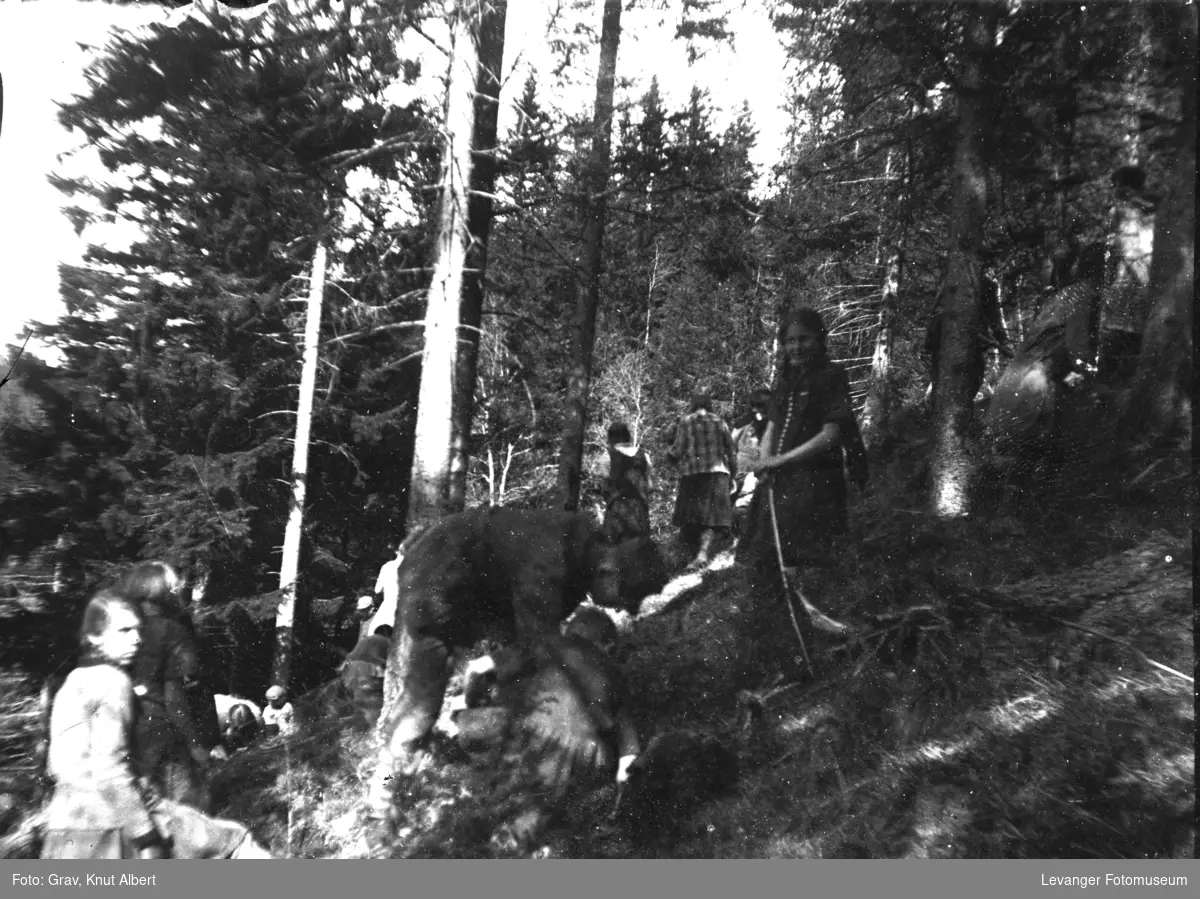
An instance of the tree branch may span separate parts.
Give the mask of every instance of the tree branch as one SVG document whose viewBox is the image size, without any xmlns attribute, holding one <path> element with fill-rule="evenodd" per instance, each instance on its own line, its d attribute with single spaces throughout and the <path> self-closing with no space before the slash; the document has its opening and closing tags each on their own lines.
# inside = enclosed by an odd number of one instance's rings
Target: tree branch
<svg viewBox="0 0 1200 899">
<path fill-rule="evenodd" d="M 390 331 L 413 328 L 423 328 L 426 323 L 422 322 L 402 322 L 368 328 L 330 339 L 320 343 L 323 347 L 348 341 L 357 337 Z"/>
<path fill-rule="evenodd" d="M 17 355 L 3 379 L 0 382 L 0 389 L 9 382 L 12 373 L 17 363 L 23 354 L 25 348 L 32 334 L 32 329 L 28 329 L 25 339 Z"/>
</svg>

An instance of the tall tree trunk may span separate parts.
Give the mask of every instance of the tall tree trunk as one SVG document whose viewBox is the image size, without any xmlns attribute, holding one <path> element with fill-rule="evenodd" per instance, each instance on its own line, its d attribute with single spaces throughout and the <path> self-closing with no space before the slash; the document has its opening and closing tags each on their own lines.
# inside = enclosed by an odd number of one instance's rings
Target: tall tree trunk
<svg viewBox="0 0 1200 899">
<path fill-rule="evenodd" d="M 472 176 L 471 138 L 474 132 L 475 112 L 474 90 L 479 64 L 479 48 L 476 38 L 477 20 L 466 7 L 454 11 L 448 72 L 443 159 L 442 163 L 440 224 L 424 327 L 424 344 L 408 511 L 408 528 L 440 517 L 449 510 L 455 387 L 458 367 L 458 328 L 470 236 L 468 221 L 468 192 Z"/>
<path fill-rule="evenodd" d="M 1139 340 L 1149 315 L 1150 295 L 1148 289 L 1155 236 L 1155 211 L 1152 203 L 1147 202 L 1139 180 L 1131 181 L 1129 175 L 1136 172 L 1144 179 L 1147 148 L 1142 122 L 1147 111 L 1157 111 L 1154 93 L 1146 83 L 1145 72 L 1153 66 L 1155 21 L 1159 18 L 1144 4 L 1133 4 L 1130 9 L 1129 27 L 1135 36 L 1136 46 L 1127 48 L 1121 71 L 1122 90 L 1112 98 L 1113 105 L 1122 110 L 1115 137 L 1122 145 L 1119 160 L 1123 165 L 1114 176 L 1114 194 L 1108 236 L 1109 248 L 1100 307 L 1098 364 L 1101 375 L 1107 382 L 1129 387 L 1135 373 Z"/>
<path fill-rule="evenodd" d="M 872 360 L 867 392 L 862 415 L 862 429 L 865 442 L 870 443 L 878 436 L 886 421 L 890 411 L 890 371 L 893 343 L 893 326 L 902 269 L 902 254 L 898 248 L 892 248 L 887 258 L 880 306 L 878 330 Z"/>
<path fill-rule="evenodd" d="M 303 616 L 297 588 L 297 578 L 300 559 L 310 437 L 318 355 L 319 338 L 326 273 L 326 245 L 323 235 L 318 241 L 314 255 L 303 342 L 303 363 L 298 403 L 292 470 L 293 500 L 286 527 L 282 555 L 279 590 L 283 595 L 275 617 L 275 652 L 272 673 L 273 682 L 286 688 L 289 684 L 296 626 Z"/>
<path fill-rule="evenodd" d="M 591 153 L 584 183 L 587 196 L 587 209 L 572 339 L 572 367 L 567 393 L 558 481 L 564 508 L 574 511 L 578 504 L 592 365 L 592 360 L 599 295 L 604 230 L 607 207 L 605 192 L 609 176 L 615 71 L 620 35 L 621 0 L 605 0 L 604 4 Z"/>
<path fill-rule="evenodd" d="M 448 509 L 459 510 L 465 506 L 469 455 L 469 441 L 474 412 L 478 354 L 481 329 L 488 241 L 491 221 L 496 168 L 497 125 L 503 61 L 507 0 L 480 0 L 477 31 L 479 65 L 476 79 L 474 105 L 473 163 L 468 204 L 468 227 L 470 242 L 467 252 L 460 307 L 453 401 Z"/>
<path fill-rule="evenodd" d="M 1124 428 L 1132 442 L 1181 439 L 1190 451 L 1192 374 L 1194 282 L 1197 97 L 1197 8 L 1190 4 L 1179 8 L 1182 56 L 1176 74 L 1182 88 L 1181 119 L 1175 169 L 1156 221 L 1149 278 L 1150 313 L 1145 325 L 1131 399 L 1125 415 Z"/>
<path fill-rule="evenodd" d="M 1058 96 L 1055 110 L 1054 129 L 1056 145 L 1050 147 L 1055 184 L 1054 197 L 1054 214 L 1049 263 L 1051 274 L 1050 283 L 1056 291 L 1070 284 L 1070 270 L 1078 247 L 1072 247 L 1074 239 L 1069 226 L 1066 189 L 1062 184 L 1070 176 L 1073 163 L 1073 149 L 1078 107 L 1078 90 L 1076 78 L 1080 48 L 1079 36 L 1082 18 L 1087 14 L 1079 8 L 1068 7 L 1063 10 L 1060 32 L 1054 42 L 1060 83 L 1056 85 Z"/>
<path fill-rule="evenodd" d="M 467 444 L 473 411 L 487 241 L 491 212 L 491 192 L 494 181 L 494 151 L 506 7 L 504 0 L 469 0 L 453 13 L 445 115 L 445 140 L 441 178 L 441 219 L 425 322 L 425 342 L 408 510 L 408 530 L 444 515 L 465 498 Z M 377 759 L 367 798 L 368 813 L 377 817 L 392 805 L 398 761 L 392 750 L 393 734 L 385 732 L 404 694 L 397 663 L 398 647 L 393 647 L 387 668 L 382 715 L 375 734 Z M 481 152 L 479 172 L 475 172 L 472 141 Z M 464 340 L 460 350 L 459 325 L 464 325 Z"/>
<path fill-rule="evenodd" d="M 958 117 L 950 230 L 949 273 L 945 296 L 933 424 L 934 446 L 931 473 L 930 509 L 937 518 L 953 518 L 970 514 L 970 487 L 975 463 L 965 442 L 973 411 L 970 374 L 977 353 L 976 338 L 982 323 L 980 299 L 981 276 L 979 256 L 987 197 L 986 174 L 981 150 L 982 138 L 981 93 L 984 89 L 983 60 L 993 45 L 998 7 L 990 4 L 966 13 L 963 67 L 957 97 Z"/>
<path fill-rule="evenodd" d="M 1141 119 L 1144 112 L 1155 108 L 1153 93 L 1144 76 L 1149 66 L 1153 65 L 1154 46 L 1153 21 L 1156 17 L 1151 12 L 1151 4 L 1138 3 L 1129 5 L 1130 20 L 1127 26 L 1135 35 L 1136 47 L 1127 46 L 1124 55 L 1123 89 L 1117 101 L 1124 107 L 1120 120 L 1118 138 L 1123 143 L 1122 164 L 1145 167 L 1148 147 Z"/>
<path fill-rule="evenodd" d="M 904 186 L 896 206 L 900 222 L 898 243 L 888 250 L 885 260 L 882 236 L 886 228 L 886 212 L 880 214 L 880 236 L 876 248 L 876 267 L 883 266 L 883 282 L 881 290 L 877 330 L 862 417 L 862 430 L 864 441 L 869 445 L 878 439 L 891 412 L 890 376 L 894 338 L 894 321 L 897 310 L 905 247 L 911 216 L 911 194 L 907 187 L 911 182 L 912 156 L 911 140 L 902 160 L 902 170 L 897 178 L 892 172 L 893 153 L 889 152 L 885 169 L 886 183 L 896 179 Z M 909 119 L 915 116 L 919 104 L 914 100 L 910 105 Z"/>
</svg>

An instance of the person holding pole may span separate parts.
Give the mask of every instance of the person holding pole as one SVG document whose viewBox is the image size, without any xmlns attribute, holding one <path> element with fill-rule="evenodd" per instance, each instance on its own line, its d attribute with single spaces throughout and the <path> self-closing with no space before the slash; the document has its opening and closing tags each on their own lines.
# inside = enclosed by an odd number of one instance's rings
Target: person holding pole
<svg viewBox="0 0 1200 899">
<path fill-rule="evenodd" d="M 758 458 L 751 468 L 760 479 L 747 515 L 746 532 L 738 548 L 738 559 L 748 563 L 757 596 L 763 599 L 752 613 L 751 668 L 757 668 L 769 634 L 780 631 L 779 622 L 772 620 L 781 583 L 799 647 L 801 662 L 807 655 L 790 599 L 800 571 L 830 564 L 830 539 L 847 530 L 847 489 L 842 463 L 842 439 L 854 423 L 847 373 L 829 358 L 826 349 L 826 329 L 820 314 L 809 308 L 794 309 L 781 322 L 779 340 L 784 355 L 781 378 L 773 394 Z"/>
</svg>

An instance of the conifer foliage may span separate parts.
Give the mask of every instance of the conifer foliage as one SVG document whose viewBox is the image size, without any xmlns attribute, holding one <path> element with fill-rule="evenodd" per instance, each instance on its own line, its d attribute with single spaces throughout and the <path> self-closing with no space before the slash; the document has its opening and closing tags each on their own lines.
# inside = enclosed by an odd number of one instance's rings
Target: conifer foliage
<svg viewBox="0 0 1200 899">
<path fill-rule="evenodd" d="M 419 313 L 427 244 L 427 198 L 420 192 L 436 159 L 436 132 L 421 101 L 394 107 L 383 94 L 390 85 L 415 80 L 419 69 L 395 55 L 401 22 L 386 4 L 346 11 L 318 3 L 297 12 L 269 11 L 255 19 L 197 18 L 117 36 L 87 74 L 90 92 L 63 107 L 62 122 L 82 133 L 108 171 L 106 179 L 59 178 L 78 228 L 105 221 L 136 224 L 139 236 L 127 247 L 92 245 L 82 266 L 63 269 L 62 280 L 68 315 L 41 333 L 67 360 L 58 370 L 25 364 L 22 385 L 40 409 L 36 420 L 15 422 L 5 448 L 12 462 L 48 489 L 38 521 L 43 538 L 65 533 L 70 553 L 96 576 L 133 555 L 164 555 L 211 573 L 210 593 L 219 596 L 268 589 L 277 571 L 286 514 L 307 277 L 318 233 L 336 233 L 314 411 L 307 566 L 318 589 L 345 578 L 353 555 L 378 553 L 403 520 L 404 453 L 415 401 L 413 320 Z"/>
<path fill-rule="evenodd" d="M 814 305 L 827 319 L 833 356 L 848 368 L 856 401 L 869 397 L 870 436 L 886 446 L 905 407 L 920 409 L 933 372 L 924 348 L 927 324 L 954 291 L 950 328 L 979 331 L 981 295 L 992 290 L 1011 347 L 1018 348 L 1055 292 L 1084 278 L 1079 261 L 1098 246 L 1106 266 L 1084 364 L 1110 392 L 1127 388 L 1136 370 L 1147 423 L 1130 413 L 1131 439 L 1154 445 L 1145 429 L 1187 434 L 1186 376 L 1191 314 L 1179 240 L 1195 214 L 1168 200 L 1189 183 L 1175 169 L 1194 113 L 1195 21 L 1177 4 L 989 4 L 992 38 L 979 42 L 979 4 L 772 2 L 768 10 L 791 63 L 787 144 L 769 171 L 754 167 L 761 96 L 739 110 L 722 109 L 708 92 L 711 54 L 738 43 L 743 3 L 624 4 L 622 24 L 669 7 L 695 88 L 682 99 L 617 58 L 612 114 L 596 117 L 594 90 L 604 4 L 582 1 L 545 6 L 554 68 L 510 79 L 520 51 L 504 55 L 497 146 L 473 159 L 494 174 L 491 203 L 474 375 L 454 378 L 455 503 L 552 504 L 565 434 L 587 421 L 577 447 L 583 498 L 594 485 L 606 425 L 622 418 L 657 460 L 682 396 L 699 387 L 731 418 L 775 375 L 775 325 L 787 305 Z M 8 556 L 65 560 L 68 576 L 83 584 L 134 556 L 163 555 L 210 573 L 213 597 L 273 588 L 288 506 L 304 297 L 318 234 L 329 234 L 329 268 L 316 384 L 302 571 L 314 592 L 362 590 L 406 523 L 425 317 L 447 136 L 443 79 L 450 18 L 442 4 L 311 2 L 267 5 L 255 17 L 196 12 L 175 24 L 116 36 L 88 73 L 88 92 L 63 107 L 62 117 L 104 164 L 104 177 L 59 176 L 71 219 L 93 245 L 83 263 L 61 271 L 68 316 L 41 330 L 65 361 L 53 368 L 26 355 L 4 390 L 0 524 Z M 974 107 L 972 234 L 955 227 L 956 143 L 967 93 Z M 964 492 L 980 453 L 963 382 L 952 435 Z M 580 285 L 596 290 L 594 350 L 570 357 Z M 601 192 L 591 161 L 596 121 L 610 122 L 611 164 Z M 1159 261 L 1134 257 L 1162 211 Z M 584 252 L 604 200 L 603 246 L 594 267 Z M 129 245 L 98 236 L 120 221 L 139 229 Z M 1006 360 L 989 345 L 984 396 Z M 573 109 L 562 108 L 569 82 L 588 85 Z"/>
</svg>

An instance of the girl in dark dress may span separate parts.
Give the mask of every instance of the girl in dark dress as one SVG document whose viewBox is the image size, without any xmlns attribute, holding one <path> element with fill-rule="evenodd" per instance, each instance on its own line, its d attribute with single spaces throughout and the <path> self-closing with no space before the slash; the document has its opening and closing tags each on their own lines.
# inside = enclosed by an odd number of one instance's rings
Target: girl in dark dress
<svg viewBox="0 0 1200 899">
<path fill-rule="evenodd" d="M 172 566 L 156 561 L 139 563 L 119 581 L 113 591 L 138 605 L 145 621 L 141 645 L 131 671 L 139 701 L 136 744 L 139 769 L 152 780 L 165 797 L 207 810 L 208 800 L 204 770 L 211 759 L 224 759 L 227 755 L 221 745 L 212 691 L 204 684 L 190 621 L 177 597 L 184 583 Z"/>
<path fill-rule="evenodd" d="M 646 538 L 650 536 L 649 500 L 651 465 L 645 451 L 634 445 L 628 426 L 619 421 L 608 428 L 609 470 L 604 489 L 606 505 L 603 528 L 607 540 L 611 546 L 632 538 Z"/>
<path fill-rule="evenodd" d="M 830 540 L 847 529 L 847 491 L 842 464 L 842 438 L 854 425 L 846 370 L 829 360 L 826 351 L 826 330 L 819 313 L 803 307 L 788 314 L 780 326 L 780 341 L 784 354 L 782 377 L 773 394 L 758 459 L 753 468 L 760 479 L 747 516 L 746 533 L 738 549 L 739 560 L 748 563 L 760 608 L 756 611 L 750 649 L 757 649 L 767 633 L 779 632 L 775 612 L 784 607 L 779 598 L 781 583 L 768 492 L 771 488 L 784 564 L 789 570 L 789 583 L 796 583 L 797 569 L 830 565 Z M 791 627 L 786 623 L 781 633 L 791 634 Z"/>
<path fill-rule="evenodd" d="M 825 346 L 826 331 L 818 312 L 800 308 L 785 318 L 780 339 L 785 355 L 782 377 L 772 397 L 755 473 L 773 486 L 774 501 L 785 565 L 798 566 L 826 560 L 830 538 L 846 531 L 846 483 L 843 475 L 841 441 L 854 419 L 845 369 L 828 359 Z M 752 507 L 746 543 L 774 560 L 775 554 L 765 484 L 759 487 Z"/>
</svg>

